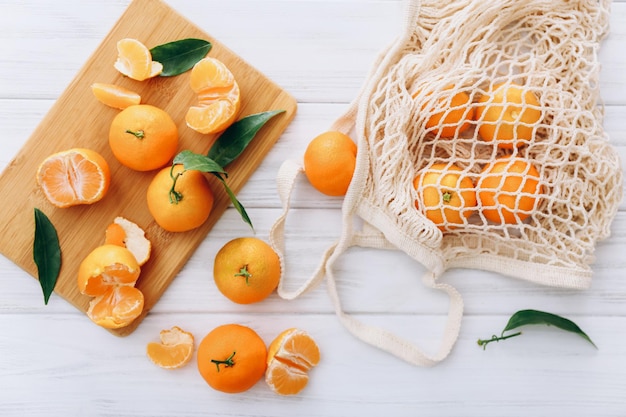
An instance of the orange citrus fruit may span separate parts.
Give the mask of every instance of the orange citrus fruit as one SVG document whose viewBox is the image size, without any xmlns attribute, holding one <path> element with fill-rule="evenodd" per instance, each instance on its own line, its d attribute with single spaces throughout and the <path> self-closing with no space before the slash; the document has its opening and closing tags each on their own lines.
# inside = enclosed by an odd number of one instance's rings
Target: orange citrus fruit
<svg viewBox="0 0 626 417">
<path fill-rule="evenodd" d="M 117 41 L 117 47 L 118 56 L 114 66 L 119 72 L 128 77 L 135 80 L 141 81 L 158 75 L 162 72 L 163 68 L 162 64 L 152 60 L 151 52 L 146 46 L 137 39 L 127 38 Z"/>
<path fill-rule="evenodd" d="M 456 92 L 451 96 L 448 92 L 454 89 L 455 85 L 450 85 L 445 88 L 442 95 L 434 105 L 434 108 L 428 108 L 432 112 L 426 123 L 426 128 L 431 129 L 434 134 L 438 134 L 444 138 L 451 138 L 463 132 L 468 129 L 470 125 L 470 121 L 474 119 L 475 109 L 471 106 L 471 100 L 469 95 L 463 91 Z M 427 109 L 427 104 L 423 104 L 422 111 Z"/>
<path fill-rule="evenodd" d="M 195 170 L 185 170 L 182 165 L 177 164 L 172 168 L 167 166 L 157 173 L 149 185 L 147 192 L 147 202 L 149 210 L 155 220 L 164 230 L 172 232 L 185 232 L 199 227 L 209 218 L 214 202 L 214 197 L 207 179 L 202 172 Z"/>
<path fill-rule="evenodd" d="M 92 204 L 102 199 L 107 193 L 110 183 L 110 171 L 108 163 L 100 154 L 93 150 L 81 148 L 75 148 L 50 155 L 39 165 L 36 176 L 37 181 L 45 196 L 53 205 L 62 208 L 83 204 Z"/>
<path fill-rule="evenodd" d="M 226 324 L 216 328 L 206 335 L 201 342 L 197 351 L 197 363 L 200 374 L 213 389 L 228 393 L 238 393 L 248 390 L 253 386 L 263 377 L 266 367 L 267 349 L 265 343 L 257 333 L 249 327 L 237 324 Z"/>
<path fill-rule="evenodd" d="M 419 197 L 415 204 L 418 209 L 441 230 L 451 229 L 464 224 L 473 213 L 477 203 L 473 180 L 464 174 L 462 169 L 455 165 L 450 165 L 442 163 L 437 163 L 419 173 L 413 181 L 413 185 L 417 192 Z"/>
<path fill-rule="evenodd" d="M 93 297 L 87 311 L 87 316 L 97 324 L 103 327 L 113 329 L 126 326 L 139 316 L 143 310 L 144 300 L 142 292 L 134 287 L 140 273 L 140 268 L 133 254 L 125 248 L 117 245 L 106 244 L 96 248 L 85 257 L 79 267 L 77 279 L 79 291 L 83 294 Z"/>
<path fill-rule="evenodd" d="M 140 104 L 141 100 L 141 96 L 137 93 L 123 87 L 112 84 L 99 83 L 95 83 L 90 86 L 94 95 L 99 101 L 108 106 L 119 109 L 124 109 L 132 105 Z"/>
<path fill-rule="evenodd" d="M 527 160 L 519 157 L 502 157 L 485 166 L 476 186 L 482 214 L 491 222 L 502 224 L 512 224 L 524 221 L 535 210 L 539 200 L 539 196 L 542 192 L 543 188 L 540 183 L 540 175 L 536 167 Z"/>
<path fill-rule="evenodd" d="M 356 164 L 357 147 L 350 137 L 338 131 L 327 131 L 314 138 L 308 145 L 304 154 L 304 170 L 306 176 L 313 187 L 324 194 L 331 196 L 341 196 L 345 195 L 352 180 Z"/>
<path fill-rule="evenodd" d="M 542 119 L 542 112 L 539 101 L 533 92 L 526 87 L 513 83 L 501 83 L 491 87 L 489 91 L 480 98 L 477 106 L 476 119 L 478 123 L 480 136 L 484 141 L 496 143 L 499 148 L 509 149 L 521 146 L 532 139 L 534 126 Z"/>
<path fill-rule="evenodd" d="M 265 379 L 270 388 L 275 392 L 282 395 L 293 395 L 299 393 L 307 385 L 309 378 L 308 372 L 319 363 L 320 357 L 320 352 L 316 343 L 309 334 L 299 329 L 293 328 L 284 331 L 272 341 L 268 349 L 267 366 L 266 375 Z"/>
<path fill-rule="evenodd" d="M 224 63 L 214 58 L 206 57 L 195 64 L 191 71 L 190 82 L 192 90 L 198 95 L 198 104 L 190 107 L 186 115 L 186 123 L 192 129 L 204 134 L 209 134 L 223 131 L 235 121 L 240 109 L 240 89 L 234 76 Z"/>
<path fill-rule="evenodd" d="M 109 145 L 114 155 L 120 163 L 134 170 L 141 171 L 149 171 L 162 167 L 172 160 L 178 148 L 178 128 L 167 112 L 155 106 L 144 104 L 128 106 L 116 115 L 111 124 L 109 132 Z"/>
<path fill-rule="evenodd" d="M 160 342 L 151 342 L 147 344 L 146 352 L 149 359 L 158 366 L 165 369 L 178 369 L 185 365 L 191 360 L 194 349 L 194 338 L 192 334 L 183 330 L 179 326 L 175 326 L 170 329 L 165 329 L 160 332 Z"/>
<path fill-rule="evenodd" d="M 214 261 L 214 280 L 220 292 L 235 303 L 248 304 L 258 302 L 268 297 L 277 287 L 281 273 L 280 259 L 271 246 L 261 239 L 250 237 L 240 237 L 227 242 L 218 252 Z"/>
<path fill-rule="evenodd" d="M 151 242 L 146 238 L 144 230 L 135 223 L 118 216 L 114 220 L 105 230 L 105 244 L 113 244 L 127 248 L 135 257 L 140 266 L 144 265 L 150 257 L 151 251 Z"/>
</svg>

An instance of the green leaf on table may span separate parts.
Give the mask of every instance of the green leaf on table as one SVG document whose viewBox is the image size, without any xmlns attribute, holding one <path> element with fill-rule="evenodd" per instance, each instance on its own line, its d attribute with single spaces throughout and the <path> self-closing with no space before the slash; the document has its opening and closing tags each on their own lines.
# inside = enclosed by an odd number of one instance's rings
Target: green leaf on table
<svg viewBox="0 0 626 417">
<path fill-rule="evenodd" d="M 186 38 L 159 45 L 154 47 L 150 50 L 153 60 L 159 62 L 163 65 L 163 70 L 160 76 L 166 77 L 179 75 L 191 69 L 195 64 L 206 56 L 212 47 L 211 43 L 205 40 L 193 38 Z"/>
<path fill-rule="evenodd" d="M 46 306 L 55 287 L 60 270 L 61 264 L 61 251 L 57 232 L 54 226 L 46 215 L 40 209 L 34 208 L 35 225 L 35 229 L 33 249 L 33 258 L 38 270 L 38 277 L 43 293 Z"/>
<path fill-rule="evenodd" d="M 542 325 L 553 326 L 557 328 L 577 334 L 597 348 L 597 347 L 587 334 L 577 325 L 572 321 L 566 318 L 551 313 L 530 309 L 518 311 L 511 316 L 507 324 L 503 330 L 500 337 L 493 335 L 491 339 L 484 340 L 480 339 L 478 341 L 479 346 L 485 348 L 487 344 L 493 341 L 498 341 L 521 335 L 521 332 L 518 332 L 504 336 L 504 333 L 528 325 Z"/>
<path fill-rule="evenodd" d="M 274 110 L 253 114 L 245 117 L 237 121 L 227 128 L 219 137 L 208 152 L 207 156 L 223 167 L 225 167 L 242 153 L 258 132 L 270 119 L 276 115 L 284 112 L 286 110 Z"/>
</svg>

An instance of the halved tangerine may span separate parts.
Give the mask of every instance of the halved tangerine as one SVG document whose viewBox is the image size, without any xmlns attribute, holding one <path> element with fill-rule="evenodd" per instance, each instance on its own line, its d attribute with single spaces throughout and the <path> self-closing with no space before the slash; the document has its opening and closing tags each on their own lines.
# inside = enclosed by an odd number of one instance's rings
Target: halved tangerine
<svg viewBox="0 0 626 417">
<path fill-rule="evenodd" d="M 76 205 L 95 203 L 103 198 L 107 192 L 110 184 L 110 171 L 108 163 L 100 154 L 93 150 L 82 148 L 74 148 L 68 150 L 55 153 L 49 156 L 39 165 L 36 176 L 37 181 L 47 199 L 57 207 L 64 208 Z"/>
</svg>

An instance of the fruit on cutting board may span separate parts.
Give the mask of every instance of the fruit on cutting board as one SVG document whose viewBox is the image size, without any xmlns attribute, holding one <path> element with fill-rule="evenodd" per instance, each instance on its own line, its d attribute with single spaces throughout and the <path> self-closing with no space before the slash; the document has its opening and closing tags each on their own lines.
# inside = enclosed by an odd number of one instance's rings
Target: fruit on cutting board
<svg viewBox="0 0 626 417">
<path fill-rule="evenodd" d="M 282 395 L 296 395 L 305 388 L 309 380 L 309 371 L 320 362 L 320 350 L 313 338 L 305 331 L 296 328 L 292 328 L 284 331 L 273 340 L 268 348 L 267 367 L 265 380 L 269 387 L 275 392 Z"/>
<path fill-rule="evenodd" d="M 125 38 L 117 41 L 117 48 L 118 56 L 114 66 L 120 73 L 134 80 L 141 81 L 157 76 L 162 72 L 163 68 L 162 64 L 152 60 L 152 56 L 150 51 L 143 43 L 136 39 L 130 38 Z"/>
<path fill-rule="evenodd" d="M 326 195 L 333 196 L 344 196 L 347 192 L 355 170 L 356 164 L 357 146 L 348 135 L 337 131 L 327 131 L 315 137 L 308 145 L 304 154 L 304 171 L 307 178 L 314 188 Z"/>
<path fill-rule="evenodd" d="M 182 367 L 189 363 L 193 355 L 194 349 L 194 335 L 185 331 L 178 326 L 174 326 L 170 329 L 165 329 L 160 332 L 160 342 L 151 342 L 147 344 L 146 353 L 149 359 L 156 365 L 165 369 L 177 369 Z"/>
<path fill-rule="evenodd" d="M 281 274 L 281 265 L 279 257 L 269 244 L 259 238 L 251 237 L 241 237 L 228 241 L 215 255 L 213 274 L 216 285 L 220 292 L 232 301 L 241 304 L 249 304 L 261 301 L 268 297 L 277 287 Z"/>
<path fill-rule="evenodd" d="M 185 232 L 199 227 L 209 218 L 214 202 L 214 197 L 207 179 L 202 172 L 195 170 L 185 170 L 182 165 L 176 165 L 164 168 L 156 174 L 149 185 L 146 198 L 149 210 L 156 222 L 165 230 L 171 232 Z"/>
<path fill-rule="evenodd" d="M 246 391 L 253 387 L 263 377 L 266 367 L 267 349 L 265 343 L 257 333 L 249 327 L 238 324 L 226 324 L 215 328 L 204 337 L 197 350 L 197 364 L 199 372 L 204 379 L 213 389 L 228 393 L 238 393 Z"/>
<path fill-rule="evenodd" d="M 36 175 L 37 182 L 48 201 L 57 207 L 64 208 L 84 204 L 92 204 L 102 199 L 108 191 L 110 183 L 110 168 L 104 157 L 94 150 L 82 148 L 74 148 L 49 155 L 39 166 Z"/>
<path fill-rule="evenodd" d="M 178 148 L 179 138 L 177 126 L 167 112 L 155 106 L 146 104 L 141 104 L 128 107 L 117 114 L 110 125 L 109 136 L 109 143 L 111 150 L 118 161 L 125 166 L 137 171 L 149 171 L 163 167 L 172 160 Z"/>
<path fill-rule="evenodd" d="M 135 223 L 123 217 L 119 216 L 105 229 L 105 244 L 113 244 L 127 248 L 135 257 L 139 265 L 142 266 L 147 262 L 150 257 L 152 247 L 150 241 L 146 238 L 144 230 Z"/>
<path fill-rule="evenodd" d="M 137 93 L 124 87 L 113 84 L 101 83 L 94 83 L 90 86 L 95 97 L 102 103 L 110 107 L 118 109 L 124 109 L 132 105 L 140 104 L 141 100 L 141 96 Z"/>
<path fill-rule="evenodd" d="M 241 104 L 240 89 L 235 77 L 225 64 L 216 58 L 206 57 L 195 64 L 191 71 L 190 84 L 193 91 L 197 94 L 198 100 L 197 104 L 190 107 L 186 115 L 186 123 L 192 129 L 204 134 L 211 134 L 223 131 L 235 121 L 239 113 Z"/>
<path fill-rule="evenodd" d="M 141 270 L 133 254 L 127 249 L 117 245 L 106 244 L 97 247 L 84 258 L 79 267 L 77 278 L 79 292 L 92 298 L 86 315 L 95 323 L 106 328 L 115 329 L 127 326 L 140 315 L 143 309 L 144 301 L 143 293 L 134 286 L 140 274 Z"/>
</svg>

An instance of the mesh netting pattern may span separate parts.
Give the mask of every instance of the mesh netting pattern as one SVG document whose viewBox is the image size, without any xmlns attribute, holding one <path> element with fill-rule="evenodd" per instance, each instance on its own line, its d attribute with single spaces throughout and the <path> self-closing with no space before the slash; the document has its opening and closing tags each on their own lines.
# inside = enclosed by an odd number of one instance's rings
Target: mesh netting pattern
<svg viewBox="0 0 626 417">
<path fill-rule="evenodd" d="M 395 229 L 431 250 L 439 251 L 447 266 L 477 266 L 478 256 L 525 262 L 576 271 L 589 271 L 596 242 L 606 238 L 623 193 L 620 162 L 605 133 L 598 86 L 599 67 L 597 55 L 600 42 L 607 33 L 609 1 L 575 0 L 487 1 L 481 0 L 421 1 L 410 23 L 404 45 L 380 67 L 358 115 L 357 132 L 360 150 L 368 152 L 362 198 L 393 220 Z M 534 203 L 513 215 L 515 222 L 505 223 L 507 209 L 501 200 L 487 204 L 480 189 L 486 184 L 484 170 L 497 160 L 506 161 L 504 169 L 511 169 L 518 159 L 529 163 L 515 175 L 519 187 L 508 191 L 502 181 L 495 193 L 521 207 L 523 198 Z M 442 193 L 447 188 L 460 197 L 459 224 L 432 221 L 419 207 L 429 207 L 445 218 L 447 207 L 442 200 L 433 208 L 425 198 L 424 186 L 414 186 L 415 178 L 433 169 L 440 174 L 434 184 Z M 498 94 L 506 96 L 520 90 L 519 103 L 507 109 L 498 102 Z M 477 200 L 473 207 L 461 179 L 470 178 Z M 454 184 L 444 183 L 443 174 L 452 172 L 459 178 Z M 506 111 L 510 109 L 513 119 L 504 120 Z M 511 271 L 502 266 L 500 272 L 511 275 Z M 538 176 L 533 175 L 528 164 L 537 170 Z M 524 270 L 512 274 L 523 277 Z M 540 185 L 531 187 L 533 179 Z M 485 215 L 488 210 L 497 217 Z"/>
</svg>

